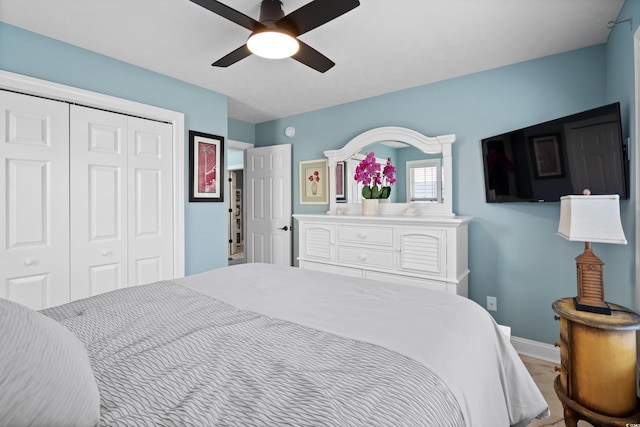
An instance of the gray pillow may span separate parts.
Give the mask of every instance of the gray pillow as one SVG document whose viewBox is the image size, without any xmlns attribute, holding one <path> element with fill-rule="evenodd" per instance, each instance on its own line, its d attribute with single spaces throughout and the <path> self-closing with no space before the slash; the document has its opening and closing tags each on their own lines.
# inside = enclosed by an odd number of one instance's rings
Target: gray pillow
<svg viewBox="0 0 640 427">
<path fill-rule="evenodd" d="M 96 426 L 100 417 L 100 399 L 98 389 L 85 348 L 75 335 L 62 325 L 44 315 L 19 304 L 0 298 L 0 426 Z"/>
</svg>

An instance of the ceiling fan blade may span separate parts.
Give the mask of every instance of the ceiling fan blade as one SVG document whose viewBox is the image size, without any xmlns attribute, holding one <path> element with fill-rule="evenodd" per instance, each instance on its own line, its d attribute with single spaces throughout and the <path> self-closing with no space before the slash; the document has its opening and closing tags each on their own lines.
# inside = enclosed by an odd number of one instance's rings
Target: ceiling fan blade
<svg viewBox="0 0 640 427">
<path fill-rule="evenodd" d="M 209 10 L 214 13 L 252 31 L 266 27 L 264 25 L 250 17 L 216 0 L 190 0 L 194 3 L 199 5 L 204 8 Z"/>
<path fill-rule="evenodd" d="M 299 51 L 291 57 L 299 62 L 308 66 L 322 73 L 324 73 L 335 65 L 335 63 L 321 53 L 299 40 Z"/>
<path fill-rule="evenodd" d="M 287 15 L 275 23 L 278 28 L 284 28 L 290 31 L 295 36 L 301 35 L 326 23 L 359 6 L 360 2 L 357 0 L 314 0 Z"/>
<path fill-rule="evenodd" d="M 223 57 L 212 64 L 212 66 L 221 67 L 227 67 L 245 58 L 251 54 L 251 53 L 246 44 L 242 46 Z"/>
</svg>

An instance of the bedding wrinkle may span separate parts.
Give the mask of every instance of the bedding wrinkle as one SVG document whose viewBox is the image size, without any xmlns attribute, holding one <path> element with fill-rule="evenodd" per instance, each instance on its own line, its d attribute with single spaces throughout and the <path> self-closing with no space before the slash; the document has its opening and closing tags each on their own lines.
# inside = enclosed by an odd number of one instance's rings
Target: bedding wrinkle
<svg viewBox="0 0 640 427">
<path fill-rule="evenodd" d="M 101 295 L 52 309 L 52 316 L 65 317 L 64 312 L 86 306 L 99 307 L 108 306 L 110 310 L 85 310 L 85 315 L 65 319 L 66 324 L 80 336 L 102 324 L 108 332 L 86 346 L 89 354 L 96 350 L 103 358 L 93 359 L 95 376 L 102 394 L 101 425 L 224 425 L 257 426 L 291 425 L 300 426 L 424 426 L 453 426 L 464 426 L 461 409 L 448 387 L 430 370 L 410 358 L 376 345 L 307 327 L 282 319 L 244 310 L 170 282 L 160 282 Z M 121 321 L 116 335 L 108 324 L 114 309 Z"/>
<path fill-rule="evenodd" d="M 468 426 L 491 427 L 513 425 L 548 414 L 547 404 L 508 340 L 501 332 L 491 315 L 476 303 L 465 298 L 415 287 L 345 277 L 323 272 L 280 267 L 267 264 L 249 264 L 223 268 L 176 280 L 180 284 L 238 307 L 347 338 L 362 340 L 394 351 L 415 360 L 437 374 L 450 387 L 464 414 Z M 527 401 L 523 408 L 520 401 Z"/>
</svg>

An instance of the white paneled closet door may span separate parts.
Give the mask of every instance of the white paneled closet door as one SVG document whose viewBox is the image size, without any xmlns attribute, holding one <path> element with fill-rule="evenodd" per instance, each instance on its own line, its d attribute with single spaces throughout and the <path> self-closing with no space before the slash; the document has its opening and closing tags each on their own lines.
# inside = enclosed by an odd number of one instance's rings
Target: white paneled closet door
<svg viewBox="0 0 640 427">
<path fill-rule="evenodd" d="M 129 226 L 128 243 L 129 285 L 138 285 L 174 278 L 173 253 L 173 225 L 172 126 L 168 124 L 139 118 L 128 117 L 128 130 L 129 153 L 128 162 L 128 222 Z"/>
<path fill-rule="evenodd" d="M 125 287 L 128 281 L 127 258 L 127 185 L 128 179 L 127 156 L 127 116 L 78 106 L 71 106 L 70 147 L 71 168 L 70 175 L 71 245 L 71 300 L 78 299 Z"/>
<path fill-rule="evenodd" d="M 69 161 L 68 104 L 59 102 L 0 90 L 0 214 L 0 297 L 9 299 L 35 309 L 41 309 L 69 301 L 69 218 L 68 211 Z"/>
<path fill-rule="evenodd" d="M 172 125 L 79 106 L 71 106 L 71 186 L 71 299 L 82 298 L 132 285 L 142 284 L 173 277 L 172 158 Z"/>
</svg>

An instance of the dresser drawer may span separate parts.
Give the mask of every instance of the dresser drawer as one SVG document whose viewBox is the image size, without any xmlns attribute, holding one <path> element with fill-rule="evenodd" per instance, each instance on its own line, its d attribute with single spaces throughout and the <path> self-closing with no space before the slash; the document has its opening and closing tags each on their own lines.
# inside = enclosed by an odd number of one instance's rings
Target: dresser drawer
<svg viewBox="0 0 640 427">
<path fill-rule="evenodd" d="M 565 343 L 565 347 L 569 342 L 569 322 L 566 318 L 561 318 L 560 321 L 560 337 L 561 343 Z"/>
<path fill-rule="evenodd" d="M 560 318 L 560 341 L 556 345 L 560 350 L 560 379 L 562 388 L 567 396 L 571 397 L 571 392 L 568 379 L 570 370 L 569 353 L 570 348 L 568 339 L 569 335 L 569 322 L 564 318 Z"/>
<path fill-rule="evenodd" d="M 338 262 L 352 264 L 362 266 L 370 266 L 393 269 L 393 258 L 391 250 L 378 250 L 363 248 L 344 246 L 340 246 L 338 249 Z"/>
<path fill-rule="evenodd" d="M 393 241 L 393 229 L 389 227 L 376 227 L 354 226 L 340 226 L 338 229 L 338 241 L 344 243 L 357 243 L 379 245 L 391 246 Z"/>
</svg>

